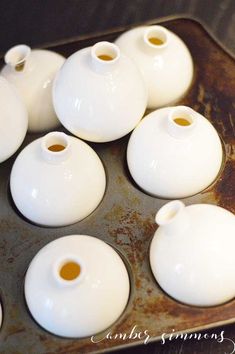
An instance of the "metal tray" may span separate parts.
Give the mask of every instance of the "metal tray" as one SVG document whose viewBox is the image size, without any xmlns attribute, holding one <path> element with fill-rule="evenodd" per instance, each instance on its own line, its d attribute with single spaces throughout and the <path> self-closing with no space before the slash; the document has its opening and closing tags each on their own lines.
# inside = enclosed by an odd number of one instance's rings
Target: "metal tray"
<svg viewBox="0 0 235 354">
<path fill-rule="evenodd" d="M 16 154 L 0 166 L 0 292 L 4 313 L 3 325 L 0 334 L 0 353 L 20 353 L 35 354 L 46 353 L 71 354 L 101 352 L 142 343 L 140 339 L 105 339 L 94 345 L 89 338 L 79 339 L 66 339 L 55 336 L 47 332 L 38 325 L 29 314 L 24 299 L 23 286 L 25 273 L 31 260 L 41 247 L 60 236 L 72 234 L 83 234 L 94 235 L 109 243 L 120 252 L 128 267 L 131 283 L 131 293 L 128 305 L 124 313 L 114 325 L 101 334 L 101 338 L 110 331 L 114 334 L 121 333 L 129 333 L 135 324 L 137 331 L 143 331 L 147 329 L 153 340 L 159 339 L 162 333 L 171 333 L 172 329 L 185 332 L 205 329 L 235 321 L 235 299 L 223 305 L 210 308 L 200 308 L 183 305 L 166 295 L 159 287 L 155 281 L 150 270 L 148 258 L 149 244 L 156 228 L 154 217 L 157 211 L 167 201 L 148 196 L 135 185 L 127 170 L 125 155 L 129 135 L 117 141 L 103 144 L 91 144 L 103 161 L 107 175 L 107 188 L 105 196 L 101 204 L 89 217 L 74 225 L 60 228 L 45 228 L 31 224 L 18 213 L 12 202 L 9 191 L 9 176 Z M 235 83 L 235 62 L 209 35 L 198 22 L 187 19 L 179 19 L 162 23 L 168 28 L 176 33 L 183 39 L 190 49 L 194 59 L 195 69 L 195 79 L 187 95 L 180 103 L 190 106 L 206 116 L 216 128 L 224 143 L 225 159 L 220 175 L 214 184 L 201 193 L 183 200 L 187 205 L 199 202 L 217 204 L 235 213 L 235 107 L 234 103 Z M 125 28 L 120 31 L 52 46 L 50 48 L 67 56 L 80 48 L 91 45 L 100 40 L 114 40 Z M 24 146 L 39 136 L 31 134 L 26 137 Z"/>
</svg>

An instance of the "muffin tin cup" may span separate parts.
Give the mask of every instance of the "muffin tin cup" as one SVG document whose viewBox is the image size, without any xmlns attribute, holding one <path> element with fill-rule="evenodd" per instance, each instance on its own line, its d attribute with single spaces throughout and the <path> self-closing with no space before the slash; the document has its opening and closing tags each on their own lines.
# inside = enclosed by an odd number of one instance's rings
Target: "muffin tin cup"
<svg viewBox="0 0 235 354">
<path fill-rule="evenodd" d="M 127 169 L 126 158 L 126 150 L 129 135 L 116 141 L 102 144 L 88 143 L 99 155 L 104 165 L 107 176 L 107 188 L 102 202 L 92 214 L 80 222 L 66 227 L 49 228 L 33 225 L 16 212 L 10 201 L 8 185 L 11 168 L 16 155 L 0 165 L 0 254 L 1 258 L 0 279 L 0 294 L 3 310 L 3 323 L 0 331 L 1 351 L 9 353 L 17 350 L 23 353 L 91 353 L 126 347 L 145 342 L 143 337 L 129 338 L 133 327 L 138 334 L 147 330 L 150 336 L 149 341 L 158 340 L 163 333 L 182 332 L 192 332 L 230 323 L 235 322 L 235 299 L 220 306 L 206 308 L 184 305 L 169 297 L 157 284 L 152 274 L 149 263 L 149 245 L 156 229 L 155 218 L 156 213 L 167 201 L 152 197 L 140 190 L 132 180 Z M 125 262 L 130 276 L 131 294 L 125 311 L 113 326 L 96 337 L 102 340 L 92 343 L 91 338 L 69 339 L 56 336 L 47 332 L 38 325 L 29 314 L 24 298 L 23 290 L 25 273 L 33 257 L 47 243 L 62 236 L 72 234 L 87 234 L 96 236 L 105 241 L 119 251 Z M 223 140 L 225 148 L 225 163 L 216 181 L 204 191 L 189 198 L 184 198 L 184 203 L 188 205 L 196 203 L 209 203 L 219 205 L 235 213 L 235 142 L 234 125 L 235 109 L 233 105 L 235 88 L 235 62 L 208 34 L 197 22 L 187 19 L 180 19 L 161 23 L 180 36 L 189 48 L 194 59 L 195 71 L 194 81 L 187 95 L 177 104 L 190 106 L 210 120 Z M 103 40 L 113 41 L 125 28 L 120 31 L 51 46 L 50 49 L 67 56 L 79 49 Z M 44 134 L 28 134 L 23 145 L 24 146 Z M 106 334 L 110 332 L 115 336 L 111 339 L 107 339 Z M 127 334 L 125 341 L 119 334 Z"/>
</svg>

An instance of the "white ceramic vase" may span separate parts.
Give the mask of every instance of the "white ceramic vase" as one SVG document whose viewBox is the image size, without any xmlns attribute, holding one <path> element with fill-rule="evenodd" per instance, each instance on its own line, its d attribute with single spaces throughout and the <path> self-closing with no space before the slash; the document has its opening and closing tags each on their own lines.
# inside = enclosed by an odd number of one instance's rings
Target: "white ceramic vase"
<svg viewBox="0 0 235 354">
<path fill-rule="evenodd" d="M 9 83 L 2 77 L 0 77 L 0 142 L 1 147 L 0 152 L 0 163 L 7 159 L 15 153 L 22 143 L 25 137 L 27 131 L 28 123 L 28 117 L 26 109 L 24 105 L 16 91 L 13 86 Z"/>
<path fill-rule="evenodd" d="M 34 258 L 30 264 L 26 274 L 25 283 L 25 296 L 28 307 L 35 320 L 44 328 L 54 334 L 66 337 L 83 337 L 90 336 L 104 330 L 115 322 L 122 313 L 126 306 L 129 296 L 129 277 L 125 266 L 121 258 L 112 248 L 104 242 L 94 237 L 82 235 L 72 235 L 63 237 L 51 242 L 42 248 Z"/>
<path fill-rule="evenodd" d="M 235 260 L 234 256 L 235 242 L 235 216 L 230 212 L 218 206 L 205 204 L 199 204 L 191 205 L 186 207 L 181 201 L 172 201 L 161 208 L 156 216 L 156 221 L 159 226 L 153 238 L 150 248 L 150 262 L 153 273 L 160 286 L 171 296 L 177 300 L 190 305 L 203 306 L 212 306 L 221 304 L 232 299 L 235 295 Z"/>
<path fill-rule="evenodd" d="M 68 58 L 56 77 L 53 87 L 53 99 L 55 110 L 62 124 L 73 134 L 83 139 L 95 142 L 105 142 L 114 140 L 120 138 L 130 132 L 135 127 L 142 117 L 145 111 L 147 102 L 147 93 L 139 70 L 131 60 L 121 54 L 117 46 L 108 42 L 100 42 L 91 47 L 80 50 Z"/>
<path fill-rule="evenodd" d="M 5 56 L 5 65 L 0 73 L 10 82 L 15 86 L 19 93 L 27 108 L 29 117 L 29 124 L 28 128 L 30 132 L 40 132 L 53 129 L 60 125 L 54 110 L 52 100 L 52 83 L 55 75 L 65 61 L 64 57 L 54 52 L 47 50 L 31 50 L 27 45 L 17 45 L 10 49 Z"/>
<path fill-rule="evenodd" d="M 130 30 L 121 35 L 115 42 L 123 53 L 133 59 L 141 71 L 148 89 L 148 108 L 153 109 L 174 103 L 180 99 L 187 91 L 192 81 L 193 75 L 193 63 L 191 55 L 188 49 L 182 40 L 172 32 L 161 26 L 150 26 L 138 27 Z"/>
<path fill-rule="evenodd" d="M 173 199 L 187 197 L 195 194 L 203 190 L 213 182 L 219 173 L 222 164 L 223 152 L 220 139 L 216 131 L 210 122 L 204 117 L 190 108 L 185 106 L 163 108 L 155 111 L 146 116 L 139 124 L 133 132 L 128 143 L 127 156 L 128 167 L 133 178 L 138 185 L 149 194 L 159 197 Z"/>
<path fill-rule="evenodd" d="M 104 194 L 106 181 L 103 165 L 95 151 L 82 141 L 76 138 L 72 137 L 60 132 L 52 132 L 34 141 L 25 148 L 18 156 L 12 168 L 10 179 L 10 186 L 12 197 L 17 208 L 26 218 L 37 224 L 49 226 L 63 226 L 77 222 L 89 215 L 99 204 Z"/>
</svg>

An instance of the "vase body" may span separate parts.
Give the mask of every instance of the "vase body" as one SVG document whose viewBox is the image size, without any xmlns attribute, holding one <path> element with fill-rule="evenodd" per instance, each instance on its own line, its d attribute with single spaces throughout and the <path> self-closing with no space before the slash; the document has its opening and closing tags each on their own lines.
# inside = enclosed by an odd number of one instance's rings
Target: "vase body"
<svg viewBox="0 0 235 354">
<path fill-rule="evenodd" d="M 172 32 L 161 26 L 145 26 L 132 29 L 121 35 L 115 42 L 119 47 L 123 53 L 133 59 L 139 68 L 142 74 L 148 89 L 148 108 L 154 109 L 174 103 L 180 99 L 187 91 L 191 84 L 193 76 L 193 63 L 191 55 L 188 49 L 182 40 Z"/>
<path fill-rule="evenodd" d="M 139 124 L 133 132 L 128 143 L 127 156 L 128 167 L 133 178 L 138 185 L 150 195 L 166 198 L 173 199 L 186 197 L 197 193 L 209 186 L 216 178 L 220 170 L 223 157 L 222 145 L 219 137 L 216 131 L 210 122 L 204 117 L 190 108 L 185 106 L 178 106 L 174 107 L 163 108 L 155 111 L 146 116 Z"/>
<path fill-rule="evenodd" d="M 15 204 L 18 209 L 26 218 L 39 225 L 54 226 L 63 226 L 77 222 L 89 215 L 99 204 L 104 194 L 106 180 L 103 166 L 97 154 L 85 143 L 78 139 L 59 132 L 52 132 L 43 137 L 36 140 L 27 146 L 18 156 L 12 168 L 10 179 L 10 187 L 12 196 Z"/>
<path fill-rule="evenodd" d="M 150 250 L 150 262 L 153 273 L 160 286 L 171 296 L 177 300 L 190 305 L 201 306 L 212 306 L 221 304 L 232 299 L 235 295 L 235 263 L 233 252 L 235 245 L 235 216 L 230 212 L 218 206 L 205 204 L 198 204 L 185 207 L 183 203 L 178 201 L 173 201 L 163 206 L 156 216 L 156 221 L 160 225 L 155 234 L 151 243 Z"/>
<path fill-rule="evenodd" d="M 0 136 L 1 142 L 0 159 L 0 163 L 6 160 L 15 153 L 22 143 L 25 137 L 27 131 L 28 123 L 28 117 L 26 109 L 15 88 L 2 77 L 0 77 L 0 105 L 1 109 L 0 120 Z"/>
<path fill-rule="evenodd" d="M 104 330 L 115 322 L 123 312 L 127 303 L 129 295 L 129 277 L 125 266 L 119 255 L 108 245 L 104 242 L 94 237 L 83 235 L 72 235 L 60 238 L 48 244 L 39 251 L 30 264 L 26 274 L 25 283 L 25 294 L 26 300 L 29 310 L 34 318 L 43 328 L 57 335 L 68 337 L 81 337 L 90 336 Z M 79 267 L 76 273 L 75 266 Z"/>
<path fill-rule="evenodd" d="M 127 134 L 135 127 L 142 117 L 145 111 L 147 100 L 147 93 L 139 70 L 131 60 L 122 55 L 117 47 L 111 43 L 107 42 L 100 42 L 91 48 L 87 48 L 80 50 L 72 55 L 68 58 L 56 77 L 53 88 L 53 101 L 56 112 L 62 124 L 73 134 L 85 140 L 97 142 L 105 142 L 117 139 Z"/>
<path fill-rule="evenodd" d="M 14 85 L 25 104 L 28 110 L 29 120 L 28 130 L 31 132 L 41 132 L 53 129 L 60 125 L 54 110 L 52 100 L 52 85 L 54 77 L 64 62 L 64 57 L 54 52 L 47 50 L 31 50 L 28 46 L 20 45 L 10 49 L 5 56 L 5 60 L 7 63 L 2 69 L 1 74 L 10 82 Z M 21 58 L 22 62 L 18 59 Z"/>
</svg>

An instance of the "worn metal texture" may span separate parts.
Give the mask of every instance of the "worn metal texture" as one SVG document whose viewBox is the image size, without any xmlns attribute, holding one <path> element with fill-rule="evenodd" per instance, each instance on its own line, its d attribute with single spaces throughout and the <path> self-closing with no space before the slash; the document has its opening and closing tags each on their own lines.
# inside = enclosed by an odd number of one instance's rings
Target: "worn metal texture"
<svg viewBox="0 0 235 354">
<path fill-rule="evenodd" d="M 137 340 L 127 339 L 103 340 L 96 344 L 91 343 L 90 338 L 78 339 L 66 339 L 52 335 L 37 325 L 28 312 L 24 299 L 23 289 L 25 272 L 31 260 L 41 247 L 61 236 L 72 234 L 83 234 L 94 235 L 107 242 L 120 252 L 128 268 L 131 282 L 131 293 L 128 305 L 123 314 L 115 324 L 100 335 L 100 339 L 110 331 L 114 333 L 129 333 L 135 324 L 139 331 L 147 329 L 153 340 L 159 339 L 162 333 L 171 333 L 173 327 L 177 331 L 183 332 L 205 329 L 235 321 L 235 300 L 222 305 L 210 308 L 201 308 L 183 305 L 166 295 L 159 287 L 155 281 L 150 270 L 148 255 L 150 242 L 156 228 L 154 217 L 159 208 L 167 202 L 165 200 L 154 198 L 141 191 L 131 178 L 127 170 L 125 154 L 129 136 L 117 141 L 103 144 L 90 144 L 96 151 L 104 163 L 107 176 L 107 189 L 103 200 L 100 205 L 89 217 L 78 223 L 67 227 L 55 228 L 40 227 L 30 223 L 19 214 L 14 206 L 9 193 L 9 176 L 16 155 L 4 163 L 0 165 L 0 292 L 4 313 L 3 325 L 0 333 L 1 353 L 54 354 L 70 354 L 99 352 L 125 346 L 141 343 Z M 206 116 L 216 128 L 224 144 L 225 157 L 223 167 L 215 183 L 203 192 L 183 200 L 187 205 L 200 202 L 220 205 L 235 213 L 235 107 L 234 103 L 235 81 L 235 62 L 228 54 L 224 52 L 199 24 L 191 20 L 177 19 L 163 24 L 179 35 L 189 47 L 194 59 L 195 69 L 194 81 L 187 95 L 178 103 L 188 105 Z M 120 33 L 113 33 L 52 47 L 55 50 L 67 56 L 78 49 L 92 44 L 102 39 L 113 40 Z M 31 134 L 26 137 L 24 146 L 39 136 Z"/>
</svg>

